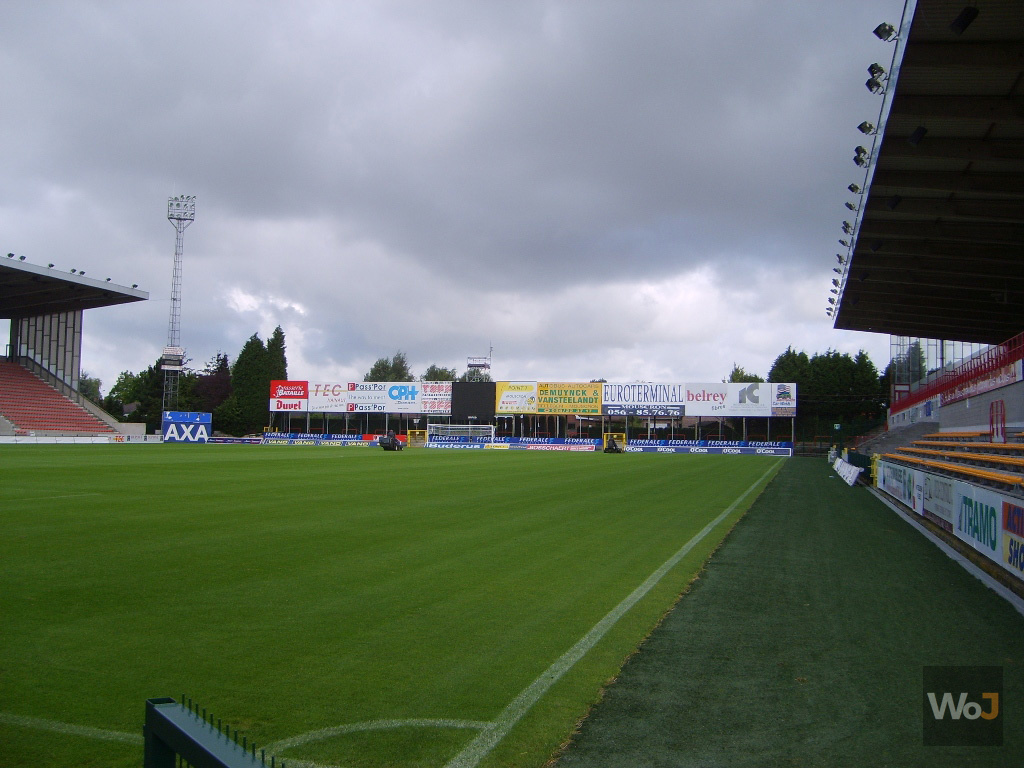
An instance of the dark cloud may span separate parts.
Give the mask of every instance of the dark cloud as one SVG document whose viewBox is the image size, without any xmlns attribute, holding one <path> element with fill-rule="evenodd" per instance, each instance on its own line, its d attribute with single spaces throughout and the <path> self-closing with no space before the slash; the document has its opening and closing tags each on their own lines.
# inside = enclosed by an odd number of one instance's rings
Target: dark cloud
<svg viewBox="0 0 1024 768">
<path fill-rule="evenodd" d="M 764 275 L 751 300 L 762 313 L 781 300 L 765 289 L 818 275 L 826 287 L 857 135 L 852 126 L 877 114 L 878 101 L 862 88 L 863 68 L 891 50 L 869 33 L 880 20 L 896 21 L 903 4 L 880 0 L 854 5 L 811 2 L 467 2 L 184 3 L 171 8 L 139 3 L 26 3 L 4 8 L 0 39 L 5 118 L 0 125 L 0 218 L 12 248 L 39 262 L 73 260 L 152 291 L 152 302 L 132 310 L 131 339 L 109 344 L 125 323 L 98 314 L 88 322 L 114 368 L 153 354 L 165 335 L 174 231 L 163 220 L 164 199 L 179 192 L 198 195 L 197 222 L 187 233 L 183 337 L 203 362 L 218 349 L 234 354 L 252 331 L 282 322 L 305 363 L 340 370 L 400 349 L 451 366 L 500 337 L 524 367 L 559 360 L 557 337 L 514 309 L 580 304 L 570 292 L 586 288 L 595 296 L 677 281 L 679 276 L 710 267 L 719 276 L 722 301 L 730 280 Z M 634 345 L 602 329 L 571 337 L 572 346 L 597 357 Z M 807 328 L 780 315 L 779 351 Z M 373 311 L 382 302 L 400 302 L 399 326 Z M 829 339 L 822 311 L 810 339 Z M 475 323 L 450 314 L 485 307 Z"/>
</svg>

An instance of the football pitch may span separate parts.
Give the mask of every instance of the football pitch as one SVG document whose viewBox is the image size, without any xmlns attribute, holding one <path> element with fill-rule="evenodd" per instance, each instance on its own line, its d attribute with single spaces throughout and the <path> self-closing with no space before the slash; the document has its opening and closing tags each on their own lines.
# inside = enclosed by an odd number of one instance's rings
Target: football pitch
<svg viewBox="0 0 1024 768">
<path fill-rule="evenodd" d="M 783 462 L 774 457 L 411 450 L 393 454 L 373 449 L 281 446 L 105 446 L 13 446 L 0 449 L 0 740 L 5 768 L 64 766 L 139 766 L 142 753 L 141 726 L 145 699 L 184 694 L 289 766 L 542 766 L 561 744 Z"/>
</svg>

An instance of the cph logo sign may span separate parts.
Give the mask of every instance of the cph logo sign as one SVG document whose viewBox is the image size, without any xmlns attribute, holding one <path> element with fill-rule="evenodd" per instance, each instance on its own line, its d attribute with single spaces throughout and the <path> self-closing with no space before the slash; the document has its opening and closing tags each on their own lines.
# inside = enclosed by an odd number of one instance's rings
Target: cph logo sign
<svg viewBox="0 0 1024 768">
<path fill-rule="evenodd" d="M 415 401 L 419 393 L 417 386 L 399 385 L 393 385 L 388 390 L 388 396 L 391 400 L 402 401 Z"/>
<path fill-rule="evenodd" d="M 1001 746 L 1003 742 L 1001 703 L 1003 691 L 1003 667 L 924 667 L 923 682 L 923 733 L 925 746 Z"/>
</svg>

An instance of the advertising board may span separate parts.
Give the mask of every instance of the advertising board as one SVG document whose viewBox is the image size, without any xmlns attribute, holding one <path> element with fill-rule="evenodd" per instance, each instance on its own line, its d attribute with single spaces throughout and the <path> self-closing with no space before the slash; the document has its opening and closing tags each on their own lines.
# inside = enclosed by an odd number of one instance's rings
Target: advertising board
<svg viewBox="0 0 1024 768">
<path fill-rule="evenodd" d="M 513 381 L 498 381 L 495 387 L 495 414 L 532 414 L 537 413 L 537 397 L 538 387 L 537 382 Z"/>
<path fill-rule="evenodd" d="M 685 388 L 685 412 L 687 416 L 764 417 L 787 417 L 796 416 L 796 383 L 707 383 L 703 384 L 687 384 Z"/>
<path fill-rule="evenodd" d="M 683 415 L 686 385 L 681 383 L 666 384 L 652 383 L 603 383 L 602 388 L 602 410 L 604 414 L 612 416 L 629 415 L 644 417 L 657 417 L 678 418 Z"/>
<path fill-rule="evenodd" d="M 601 415 L 601 383 L 557 382 L 537 382 L 537 414 L 567 415 L 572 414 L 583 415 Z"/>
</svg>

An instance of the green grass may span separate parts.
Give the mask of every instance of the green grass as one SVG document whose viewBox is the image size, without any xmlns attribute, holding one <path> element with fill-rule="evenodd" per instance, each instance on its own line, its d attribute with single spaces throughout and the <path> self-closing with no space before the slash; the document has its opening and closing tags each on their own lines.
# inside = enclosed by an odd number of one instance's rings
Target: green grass
<svg viewBox="0 0 1024 768">
<path fill-rule="evenodd" d="M 187 694 L 261 746 L 325 728 L 381 720 L 436 719 L 490 722 L 549 666 L 706 525 L 778 462 L 769 457 L 408 451 L 398 454 L 354 448 L 165 445 L 161 446 L 12 446 L 0 450 L 0 740 L 3 766 L 138 766 L 142 747 L 31 727 L 25 717 L 138 735 L 146 698 Z M 480 765 L 539 766 L 545 762 L 686 584 L 756 495 L 752 494 L 634 607 L 526 713 Z M 474 729 L 406 726 L 338 735 L 282 750 L 279 757 L 345 766 L 440 766 L 475 737 Z"/>
<path fill-rule="evenodd" d="M 1008 767 L 1024 765 L 1024 622 L 1011 606 L 973 577 L 863 488 L 848 488 L 822 460 L 792 459 L 786 465 L 717 552 L 693 588 L 623 669 L 558 765 L 562 768 L 615 768 L 642 764 L 691 768 L 725 765 L 746 768 L 773 766 L 908 768 Z M 997 666 L 1003 668 L 1003 747 L 923 747 L 922 672 L 923 666 Z"/>
</svg>

